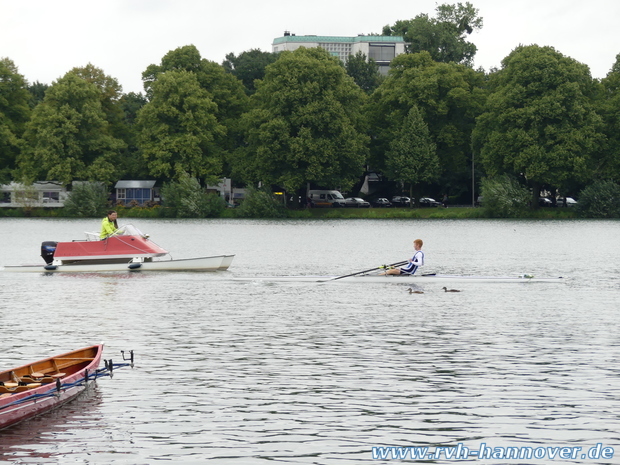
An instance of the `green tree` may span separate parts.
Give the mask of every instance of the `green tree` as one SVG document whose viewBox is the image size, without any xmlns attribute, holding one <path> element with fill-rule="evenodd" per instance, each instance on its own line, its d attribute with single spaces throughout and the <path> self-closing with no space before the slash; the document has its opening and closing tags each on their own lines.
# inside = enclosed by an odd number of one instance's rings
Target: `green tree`
<svg viewBox="0 0 620 465">
<path fill-rule="evenodd" d="M 83 67 L 76 67 L 71 70 L 72 73 L 90 83 L 96 85 L 100 92 L 99 93 L 101 103 L 101 107 L 110 126 L 110 130 L 112 134 L 119 138 L 125 133 L 124 120 L 124 115 L 120 105 L 120 101 L 122 94 L 122 87 L 115 78 L 105 74 L 103 70 L 89 63 Z"/>
<path fill-rule="evenodd" d="M 147 164 L 140 152 L 138 145 L 138 133 L 137 118 L 139 110 L 147 104 L 146 97 L 141 93 L 130 92 L 121 96 L 119 103 L 124 115 L 125 132 L 122 139 L 127 143 L 127 147 L 122 155 L 119 166 L 119 176 L 122 178 L 145 179 L 150 177 Z"/>
<path fill-rule="evenodd" d="M 252 50 L 241 52 L 238 57 L 233 53 L 227 54 L 222 65 L 226 71 L 230 73 L 242 82 L 248 95 L 253 94 L 256 89 L 254 81 L 263 79 L 265 74 L 265 68 L 270 64 L 277 60 L 278 54 L 271 52 L 264 52 L 259 49 L 250 49 Z"/>
<path fill-rule="evenodd" d="M 410 110 L 399 131 L 390 143 L 390 149 L 386 154 L 386 173 L 391 180 L 410 184 L 410 197 L 413 197 L 414 187 L 421 182 L 430 182 L 438 176 L 440 169 L 435 144 L 431 141 L 428 127 L 424 121 L 422 115 L 417 106 L 413 106 Z"/>
<path fill-rule="evenodd" d="M 589 218 L 620 218 L 620 185 L 610 180 L 598 180 L 593 183 L 582 190 L 579 196 L 579 201 L 576 208 L 579 216 Z"/>
<path fill-rule="evenodd" d="M 532 204 L 536 209 L 541 186 L 563 188 L 575 180 L 582 181 L 593 175 L 590 163 L 591 156 L 601 145 L 603 138 L 600 130 L 601 120 L 594 110 L 592 102 L 593 83 L 587 66 L 561 54 L 551 47 L 519 46 L 502 61 L 502 69 L 493 75 L 491 94 L 488 98 L 484 114 L 479 117 L 473 136 L 474 147 L 487 173 L 491 176 L 507 173 L 515 176 L 524 176 L 532 188 Z"/>
<path fill-rule="evenodd" d="M 175 216 L 179 217 L 188 218 L 218 217 L 225 209 L 225 202 L 219 195 L 206 193 L 198 180 L 187 173 L 181 173 L 178 178 L 178 181 L 174 181 L 164 184 L 161 191 L 165 206 L 173 209 Z"/>
<path fill-rule="evenodd" d="M 103 183 L 95 182 L 81 182 L 74 183 L 71 191 L 64 203 L 64 210 L 69 216 L 82 217 L 99 217 L 103 216 L 108 208 L 108 191 Z"/>
<path fill-rule="evenodd" d="M 385 169 L 385 155 L 390 149 L 389 145 L 414 105 L 418 107 L 429 129 L 431 141 L 436 145 L 440 166 L 440 176 L 438 181 L 444 191 L 456 195 L 466 192 L 469 188 L 471 177 L 471 134 L 476 123 L 476 117 L 481 113 L 486 97 L 484 86 L 484 75 L 465 66 L 452 63 L 436 63 L 427 52 L 400 55 L 392 61 L 390 74 L 372 96 L 368 111 L 373 131 L 371 166 L 379 171 Z"/>
<path fill-rule="evenodd" d="M 283 218 L 287 216 L 283 203 L 275 198 L 273 194 L 266 188 L 256 189 L 250 187 L 247 190 L 246 196 L 239 207 L 235 211 L 237 217 L 244 218 Z"/>
<path fill-rule="evenodd" d="M 479 10 L 467 1 L 465 4 L 459 3 L 455 5 L 443 4 L 436 7 L 437 18 L 431 18 L 426 14 L 421 14 L 410 20 L 399 20 L 392 26 L 387 25 L 383 29 L 383 35 L 402 36 L 407 44 L 408 53 L 418 53 L 424 51 L 428 52 L 434 61 L 445 63 L 457 63 L 471 66 L 478 48 L 466 39 L 471 33 L 482 28 L 484 20 L 478 16 Z"/>
<path fill-rule="evenodd" d="M 265 78 L 259 85 L 253 97 L 254 109 L 244 116 L 247 147 L 237 155 L 235 170 L 247 182 L 262 181 L 264 185 L 277 185 L 289 191 L 301 194 L 307 183 L 348 188 L 361 173 L 367 153 L 368 138 L 364 133 L 364 121 L 361 109 L 366 97 L 364 93 L 345 72 L 339 61 L 320 48 L 300 48 L 293 52 L 283 52 L 278 60 L 267 67 Z"/>
<path fill-rule="evenodd" d="M 608 74 L 601 82 L 603 91 L 597 101 L 597 109 L 603 120 L 603 131 L 606 137 L 606 141 L 603 149 L 594 155 L 595 159 L 595 177 L 610 179 L 620 182 L 620 54 L 617 54 L 615 62 Z"/>
<path fill-rule="evenodd" d="M 379 67 L 373 59 L 366 60 L 366 56 L 363 52 L 359 51 L 356 54 L 349 57 L 345 65 L 346 70 L 348 75 L 352 77 L 358 86 L 368 94 L 371 94 L 380 84 L 382 80 L 382 77 L 379 71 Z"/>
<path fill-rule="evenodd" d="M 487 216 L 491 217 L 508 218 L 515 218 L 522 217 L 526 210 L 530 201 L 530 195 L 529 190 L 522 185 L 515 179 L 507 175 L 488 178 L 484 178 L 481 183 L 481 193 L 483 200 L 482 204 Z"/>
<path fill-rule="evenodd" d="M 56 180 L 66 186 L 74 180 L 86 180 L 110 183 L 116 179 L 118 156 L 125 143 L 110 134 L 110 125 L 102 108 L 100 91 L 99 87 L 70 72 L 57 81 L 46 91 L 44 102 L 36 106 L 24 134 L 24 149 L 18 158 L 18 166 L 20 177 L 28 183 L 38 179 Z"/>
<path fill-rule="evenodd" d="M 151 90 L 151 100 L 138 112 L 139 144 L 152 176 L 177 180 L 186 173 L 192 178 L 205 178 L 209 181 L 214 181 L 220 176 L 222 166 L 221 149 L 215 141 L 225 133 L 225 128 L 219 123 L 216 116 L 217 106 L 212 100 L 209 93 L 200 87 L 195 74 L 184 70 L 167 72 L 159 76 Z"/>
<path fill-rule="evenodd" d="M 240 80 L 225 70 L 223 66 L 211 61 L 201 58 L 200 53 L 194 45 L 188 45 L 171 51 L 166 54 L 159 65 L 150 65 L 142 75 L 147 96 L 151 100 L 155 82 L 165 73 L 169 71 L 187 71 L 195 76 L 201 89 L 207 92 L 209 97 L 216 105 L 213 111 L 218 123 L 226 129 L 215 133 L 215 144 L 222 150 L 222 158 L 225 162 L 229 155 L 240 143 L 242 137 L 239 125 L 241 115 L 248 110 L 249 101 L 243 85 Z M 224 166 L 225 175 L 228 170 L 227 165 Z"/>
<path fill-rule="evenodd" d="M 41 83 L 37 81 L 27 87 L 31 95 L 30 103 L 30 107 L 33 108 L 38 104 L 43 102 L 45 94 L 50 85 Z"/>
<path fill-rule="evenodd" d="M 30 109 L 29 105 L 30 95 L 27 89 L 27 83 L 13 62 L 7 58 L 1 58 L 0 63 L 0 184 L 11 182 L 12 172 L 16 166 L 16 159 L 19 153 L 19 141 L 24 131 L 26 122 L 30 119 Z"/>
</svg>

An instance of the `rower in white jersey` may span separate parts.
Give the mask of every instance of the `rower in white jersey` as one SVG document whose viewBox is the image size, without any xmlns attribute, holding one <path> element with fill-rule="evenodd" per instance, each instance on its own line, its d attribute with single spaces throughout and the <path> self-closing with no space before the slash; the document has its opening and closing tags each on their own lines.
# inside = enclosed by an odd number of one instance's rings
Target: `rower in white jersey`
<svg viewBox="0 0 620 465">
<path fill-rule="evenodd" d="M 388 270 L 382 274 L 391 275 L 397 275 L 404 274 L 413 275 L 419 267 L 424 265 L 424 253 L 421 249 L 423 245 L 423 241 L 421 239 L 417 239 L 413 241 L 413 243 L 415 252 L 412 258 L 408 259 L 409 263 L 405 266 L 401 268 L 395 268 Z"/>
</svg>

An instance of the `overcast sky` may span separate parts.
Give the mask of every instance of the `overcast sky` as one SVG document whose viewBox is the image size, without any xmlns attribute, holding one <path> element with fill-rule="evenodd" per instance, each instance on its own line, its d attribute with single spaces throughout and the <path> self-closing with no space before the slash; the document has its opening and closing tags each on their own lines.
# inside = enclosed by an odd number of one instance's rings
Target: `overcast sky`
<svg viewBox="0 0 620 465">
<path fill-rule="evenodd" d="M 404 0 L 380 1 L 361 0 L 263 1 L 247 0 L 228 1 L 186 0 L 0 0 L 0 58 L 9 57 L 29 82 L 52 83 L 71 69 L 91 63 L 119 81 L 126 93 L 143 91 L 141 75 L 149 64 L 158 64 L 167 52 L 181 46 L 194 44 L 203 58 L 220 63 L 230 51 L 236 54 L 252 49 L 271 51 L 272 41 L 286 30 L 299 35 L 353 36 L 364 33 L 380 33 L 383 26 L 424 13 L 434 18 L 436 5 L 457 1 Z M 484 22 L 483 29 L 469 37 L 478 48 L 474 66 L 483 68 L 500 67 L 502 59 L 520 44 L 552 45 L 560 52 L 589 66 L 593 77 L 604 78 L 620 52 L 620 0 L 471 0 Z"/>
</svg>

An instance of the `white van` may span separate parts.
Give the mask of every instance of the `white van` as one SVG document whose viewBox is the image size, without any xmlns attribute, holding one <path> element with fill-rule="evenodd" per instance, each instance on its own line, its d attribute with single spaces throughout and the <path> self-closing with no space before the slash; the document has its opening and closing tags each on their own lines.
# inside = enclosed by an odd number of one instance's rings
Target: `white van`
<svg viewBox="0 0 620 465">
<path fill-rule="evenodd" d="M 307 197 L 313 207 L 345 207 L 345 199 L 339 191 L 335 190 L 308 190 Z"/>
</svg>

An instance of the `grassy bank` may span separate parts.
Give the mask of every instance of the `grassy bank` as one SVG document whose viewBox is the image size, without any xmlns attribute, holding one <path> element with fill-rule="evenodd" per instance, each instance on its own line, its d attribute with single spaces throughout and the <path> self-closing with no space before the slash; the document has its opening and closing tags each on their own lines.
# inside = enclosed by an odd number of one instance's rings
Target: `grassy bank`
<svg viewBox="0 0 620 465">
<path fill-rule="evenodd" d="M 287 211 L 289 217 L 299 219 L 399 219 L 469 219 L 492 218 L 484 208 L 462 207 L 452 207 L 448 208 L 319 208 Z M 121 207 L 116 208 L 120 218 L 168 218 L 172 216 L 165 207 L 135 207 L 131 208 Z M 58 218 L 67 217 L 62 208 L 52 209 L 39 208 L 35 209 L 17 209 L 0 209 L 0 217 L 51 217 Z M 541 208 L 525 212 L 520 218 L 531 219 L 569 219 L 576 218 L 576 212 L 571 208 Z M 226 209 L 220 218 L 237 218 L 236 211 L 232 209 Z"/>
</svg>

